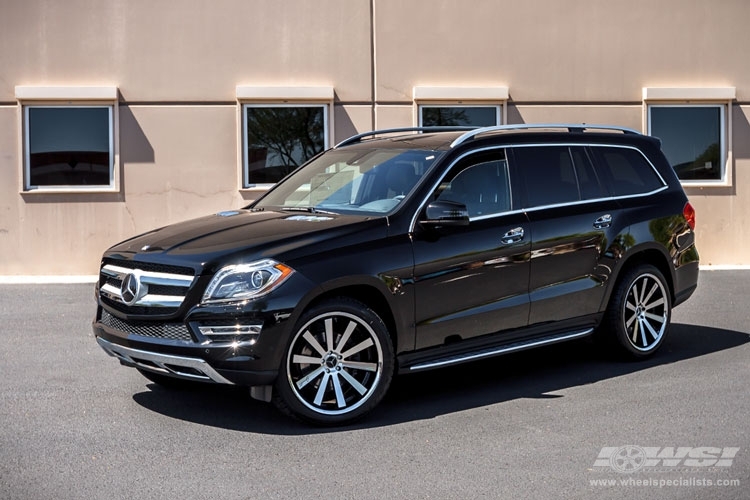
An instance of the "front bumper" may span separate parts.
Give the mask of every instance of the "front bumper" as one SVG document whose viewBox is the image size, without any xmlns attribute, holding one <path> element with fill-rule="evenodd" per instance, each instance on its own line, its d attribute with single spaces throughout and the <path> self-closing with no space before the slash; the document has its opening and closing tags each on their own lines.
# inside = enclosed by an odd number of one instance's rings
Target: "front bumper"
<svg viewBox="0 0 750 500">
<path fill-rule="evenodd" d="M 211 367 L 204 359 L 172 355 L 129 348 L 109 342 L 97 336 L 97 343 L 110 355 L 117 358 L 124 365 L 179 378 L 204 382 L 213 382 L 221 384 L 234 384 Z"/>
<path fill-rule="evenodd" d="M 92 325 L 94 336 L 104 351 L 120 360 L 124 365 L 168 376 L 191 380 L 253 387 L 272 385 L 277 378 L 292 328 L 306 303 L 305 297 L 315 286 L 296 272 L 283 286 L 285 293 L 268 295 L 255 300 L 232 303 L 188 305 L 200 299 L 200 286 L 188 293 L 186 300 L 178 310 L 167 314 L 157 314 L 158 307 L 148 311 L 124 305 L 114 307 L 102 299 L 96 287 L 97 313 Z"/>
<path fill-rule="evenodd" d="M 213 315 L 213 320 L 205 319 L 184 322 L 138 321 L 116 317 L 114 311 L 105 311 L 100 304 L 98 314 L 91 327 L 97 342 L 106 353 L 118 359 L 123 365 L 173 377 L 196 381 L 247 386 L 272 385 L 277 376 L 290 325 L 288 321 L 277 321 L 272 314 L 259 317 L 244 318 L 244 324 L 264 324 L 257 340 L 235 342 L 221 338 L 201 336 L 199 330 L 202 323 L 220 324 L 228 318 L 223 314 Z"/>
</svg>

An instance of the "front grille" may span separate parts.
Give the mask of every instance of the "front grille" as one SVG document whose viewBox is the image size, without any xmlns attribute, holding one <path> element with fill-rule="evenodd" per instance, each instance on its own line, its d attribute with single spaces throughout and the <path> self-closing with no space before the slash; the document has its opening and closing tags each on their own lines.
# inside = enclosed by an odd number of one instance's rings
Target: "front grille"
<svg viewBox="0 0 750 500">
<path fill-rule="evenodd" d="M 143 321 L 129 321 L 123 320 L 114 316 L 105 310 L 102 310 L 100 322 L 104 325 L 113 329 L 130 334 L 153 338 L 191 342 L 195 342 L 188 328 L 183 323 L 159 323 Z"/>
<path fill-rule="evenodd" d="M 157 263 L 142 262 L 129 260 L 123 260 L 108 258 L 104 258 L 102 265 L 106 265 L 108 264 L 120 267 L 132 269 L 137 269 L 150 272 L 184 275 L 188 275 L 192 276 L 195 272 L 193 268 L 188 267 L 169 265 Z"/>
<path fill-rule="evenodd" d="M 129 306 L 121 302 L 109 298 L 103 295 L 101 298 L 102 303 L 114 310 L 130 315 L 157 315 L 165 316 L 175 314 L 178 312 L 179 308 L 176 307 L 168 308 L 163 307 L 157 308 L 142 306 Z"/>
<path fill-rule="evenodd" d="M 148 315 L 168 315 L 175 314 L 182 304 L 194 280 L 194 272 L 191 268 L 161 264 L 106 258 L 103 263 L 100 273 L 100 295 L 103 303 L 113 309 L 127 314 Z"/>
</svg>

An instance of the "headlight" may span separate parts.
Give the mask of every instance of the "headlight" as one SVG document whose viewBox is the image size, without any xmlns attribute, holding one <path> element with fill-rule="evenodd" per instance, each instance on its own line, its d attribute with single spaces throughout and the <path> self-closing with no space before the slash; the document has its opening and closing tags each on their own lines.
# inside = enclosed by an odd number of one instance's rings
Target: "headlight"
<svg viewBox="0 0 750 500">
<path fill-rule="evenodd" d="M 256 298 L 269 292 L 284 282 L 287 277 L 293 273 L 293 269 L 273 260 L 265 260 L 251 263 L 225 266 L 212 279 L 203 296 L 202 302 L 207 303 L 243 300 Z"/>
</svg>

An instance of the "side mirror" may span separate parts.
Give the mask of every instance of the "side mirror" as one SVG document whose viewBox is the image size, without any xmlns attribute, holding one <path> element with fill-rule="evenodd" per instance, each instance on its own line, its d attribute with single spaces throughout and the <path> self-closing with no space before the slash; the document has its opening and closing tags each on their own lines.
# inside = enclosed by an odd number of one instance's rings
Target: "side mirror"
<svg viewBox="0 0 750 500">
<path fill-rule="evenodd" d="M 430 203 L 425 210 L 425 216 L 420 220 L 420 224 L 430 227 L 451 226 L 465 226 L 469 224 L 469 216 L 467 207 L 463 204 L 457 202 L 446 200 L 440 200 Z"/>
</svg>

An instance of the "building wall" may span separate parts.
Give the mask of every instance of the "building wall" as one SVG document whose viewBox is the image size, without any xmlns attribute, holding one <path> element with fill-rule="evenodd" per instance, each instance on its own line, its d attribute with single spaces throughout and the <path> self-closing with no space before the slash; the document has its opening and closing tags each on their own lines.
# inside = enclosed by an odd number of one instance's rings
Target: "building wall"
<svg viewBox="0 0 750 500">
<path fill-rule="evenodd" d="M 750 45 L 750 3 L 745 0 L 677 0 L 616 2 L 605 0 L 527 0 L 462 2 L 458 0 L 336 0 L 268 2 L 259 0 L 155 2 L 144 0 L 0 0 L 0 275 L 95 275 L 101 252 L 115 242 L 152 228 L 208 213 L 239 207 L 258 196 L 259 190 L 241 189 L 241 128 L 236 86 L 324 86 L 334 88 L 331 144 L 366 129 L 416 125 L 413 87 L 508 87 L 507 123 L 560 122 L 606 123 L 644 129 L 642 87 L 735 87 L 737 96 L 731 106 L 731 185 L 686 189 L 698 213 L 698 241 L 703 263 L 715 265 L 750 265 L 750 231 L 743 222 L 750 218 L 750 65 L 744 63 L 744 52 Z M 24 193 L 22 187 L 21 109 L 16 98 L 16 86 L 98 86 L 114 86 L 118 89 L 119 189 L 113 193 Z"/>
</svg>

